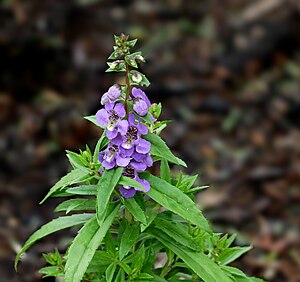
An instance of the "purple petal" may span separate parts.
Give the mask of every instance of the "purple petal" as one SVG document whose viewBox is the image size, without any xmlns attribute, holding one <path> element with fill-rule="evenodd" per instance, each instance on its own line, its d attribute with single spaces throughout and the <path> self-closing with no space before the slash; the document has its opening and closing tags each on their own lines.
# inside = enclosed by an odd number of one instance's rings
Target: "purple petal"
<svg viewBox="0 0 300 282">
<path fill-rule="evenodd" d="M 135 188 L 135 190 L 146 192 L 148 192 L 150 189 L 150 183 L 146 180 L 142 179 L 137 176 L 136 178 L 135 176 L 135 180 L 139 182 L 145 189 L 143 190 L 139 188 Z"/>
<path fill-rule="evenodd" d="M 140 122 L 139 122 L 137 126 L 138 129 L 141 134 L 144 135 L 148 133 L 148 128 Z"/>
<path fill-rule="evenodd" d="M 140 139 L 138 145 L 136 147 L 136 151 L 139 153 L 146 154 L 150 152 L 151 147 L 151 143 L 146 140 L 145 140 L 141 138 Z"/>
<path fill-rule="evenodd" d="M 116 158 L 116 162 L 118 166 L 120 166 L 124 167 L 128 165 L 130 161 L 130 158 L 128 157 L 123 157 L 119 156 Z"/>
<path fill-rule="evenodd" d="M 117 135 L 114 139 L 111 139 L 111 143 L 115 145 L 119 145 L 117 146 L 121 145 L 122 141 L 123 143 L 123 139 L 121 135 Z"/>
<path fill-rule="evenodd" d="M 125 118 L 126 113 L 124 105 L 121 103 L 116 103 L 114 107 L 115 112 L 119 115 L 118 116 L 123 118 L 124 116 Z"/>
<path fill-rule="evenodd" d="M 104 107 L 106 107 L 104 108 L 108 111 L 111 111 L 114 107 L 115 104 L 110 102 L 107 102 Z"/>
<path fill-rule="evenodd" d="M 98 158 L 99 162 L 102 162 L 104 158 L 103 159 L 104 155 L 104 151 L 100 152 L 99 151 Z"/>
<path fill-rule="evenodd" d="M 132 154 L 133 159 L 137 161 L 143 161 L 145 159 L 146 155 L 144 154 L 139 153 L 135 152 Z"/>
<path fill-rule="evenodd" d="M 100 126 L 107 126 L 107 125 L 109 122 L 109 116 L 108 112 L 104 109 L 99 110 L 96 114 L 96 118 L 97 122 Z"/>
<path fill-rule="evenodd" d="M 149 108 L 151 106 L 151 104 L 147 96 L 141 89 L 133 87 L 135 88 L 132 89 L 132 93 L 133 97 L 142 99 L 142 101 L 143 99 Z"/>
<path fill-rule="evenodd" d="M 151 167 L 153 165 L 153 161 L 151 156 L 148 154 L 146 158 L 145 162 L 148 167 Z"/>
<path fill-rule="evenodd" d="M 114 102 L 117 98 L 119 98 L 121 94 L 120 87 L 118 85 L 114 85 L 110 87 L 107 93 L 107 95 L 110 101 Z"/>
<path fill-rule="evenodd" d="M 130 125 L 135 125 L 135 116 L 133 114 L 129 114 L 128 117 L 129 126 Z"/>
<path fill-rule="evenodd" d="M 112 140 L 113 139 L 117 136 L 118 132 L 118 131 L 115 127 L 112 131 L 108 130 L 106 131 L 106 135 L 108 139 Z"/>
<path fill-rule="evenodd" d="M 138 171 L 144 171 L 148 168 L 147 167 L 146 163 L 142 162 L 137 162 L 131 161 L 131 163 L 130 163 L 132 167 Z"/>
<path fill-rule="evenodd" d="M 107 162 L 105 159 L 102 163 L 103 167 L 108 170 L 113 168 L 115 165 L 115 161 L 114 160 L 110 162 Z"/>
<path fill-rule="evenodd" d="M 120 150 L 121 154 L 127 157 L 133 156 L 132 155 L 134 151 L 134 148 L 133 147 L 129 149 L 126 149 L 122 147 L 120 147 Z"/>
<path fill-rule="evenodd" d="M 108 101 L 108 97 L 107 92 L 106 93 L 105 92 L 101 98 L 101 104 L 103 105 Z"/>
<path fill-rule="evenodd" d="M 133 188 L 132 187 L 128 189 L 124 188 L 124 186 L 120 185 L 120 191 L 121 195 L 125 198 L 129 198 L 133 197 L 136 193 L 136 190 Z"/>
<path fill-rule="evenodd" d="M 128 126 L 128 121 L 126 120 L 121 120 L 117 122 L 117 125 L 119 133 L 124 136 L 127 132 Z"/>
<path fill-rule="evenodd" d="M 148 112 L 148 107 L 145 101 L 141 99 L 137 99 L 139 100 L 134 101 L 133 106 L 134 111 L 139 115 L 142 116 L 146 115 Z"/>
<path fill-rule="evenodd" d="M 129 149 L 133 148 L 134 144 L 134 142 L 126 139 L 121 145 L 124 149 Z"/>
</svg>

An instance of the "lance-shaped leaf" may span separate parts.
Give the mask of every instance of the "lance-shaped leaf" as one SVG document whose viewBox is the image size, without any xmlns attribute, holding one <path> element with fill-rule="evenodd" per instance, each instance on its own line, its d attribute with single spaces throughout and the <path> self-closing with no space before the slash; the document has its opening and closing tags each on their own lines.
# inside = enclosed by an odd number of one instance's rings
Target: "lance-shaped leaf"
<svg viewBox="0 0 300 282">
<path fill-rule="evenodd" d="M 72 199 L 65 201 L 60 204 L 55 208 L 55 212 L 67 211 L 65 212 L 68 213 L 72 211 L 87 210 L 95 210 L 96 206 L 96 199 L 84 199 L 81 198 L 77 199 Z"/>
<path fill-rule="evenodd" d="M 160 170 L 160 178 L 168 182 L 169 183 L 171 183 L 171 177 L 170 168 L 167 160 L 166 159 L 162 159 L 161 161 Z"/>
<path fill-rule="evenodd" d="M 83 224 L 89 220 L 89 219 L 95 215 L 96 214 L 75 214 L 77 215 L 66 216 L 55 219 L 48 223 L 43 226 L 29 237 L 29 238 L 25 243 L 23 247 L 17 255 L 15 261 L 15 268 L 17 268 L 17 265 L 20 258 L 23 253 L 31 246 L 37 241 L 46 236 L 56 232 L 63 229 Z"/>
<path fill-rule="evenodd" d="M 108 138 L 106 136 L 106 131 L 104 131 L 102 135 L 98 141 L 95 147 L 94 153 L 93 156 L 93 162 L 96 163 L 98 162 L 98 156 L 99 152 L 103 150 L 104 148 L 105 147 L 106 147 L 109 142 Z"/>
<path fill-rule="evenodd" d="M 78 168 L 86 172 L 87 173 L 91 172 L 90 171 L 88 167 L 89 164 L 87 160 L 82 157 L 81 155 L 71 151 L 67 150 L 66 149 L 67 155 L 67 156 L 70 162 L 74 169 Z"/>
<path fill-rule="evenodd" d="M 117 264 L 115 263 L 111 263 L 113 264 L 110 264 L 107 268 L 105 272 L 106 280 L 106 282 L 111 282 L 113 281 L 113 277 L 117 267 Z"/>
<path fill-rule="evenodd" d="M 232 280 L 228 277 L 227 273 L 223 272 L 221 268 L 207 257 L 205 254 L 186 249 L 182 247 L 177 245 L 176 241 L 175 241 L 170 237 L 164 233 L 157 229 L 152 228 L 146 230 L 151 234 L 164 245 L 173 252 L 185 262 L 203 281 L 208 282 L 232 282 Z"/>
<path fill-rule="evenodd" d="M 176 187 L 165 181 L 159 178 L 148 173 L 142 173 L 143 178 L 149 181 L 151 188 L 147 195 L 161 205 L 171 211 L 177 214 L 193 224 L 197 225 L 200 228 L 209 233 L 213 233 L 212 232 L 206 219 L 201 212 L 190 198 L 180 190 Z"/>
<path fill-rule="evenodd" d="M 230 263 L 238 258 L 247 252 L 251 250 L 252 247 L 250 246 L 246 247 L 235 247 L 229 248 L 224 251 L 219 255 L 218 259 L 222 265 L 225 265 Z"/>
<path fill-rule="evenodd" d="M 130 224 L 132 225 L 127 225 L 125 230 L 122 236 L 119 251 L 119 259 L 122 260 L 129 252 L 132 247 L 136 241 L 140 233 L 139 230 L 139 225 L 135 224 Z"/>
<path fill-rule="evenodd" d="M 186 165 L 184 161 L 173 155 L 173 154 L 164 141 L 157 135 L 153 133 L 150 132 L 142 137 L 151 143 L 151 151 L 150 151 L 152 155 L 157 156 L 163 159 L 165 159 L 172 163 L 186 167 Z"/>
<path fill-rule="evenodd" d="M 98 224 L 101 226 L 105 217 L 108 205 L 112 194 L 115 187 L 119 181 L 120 178 L 122 174 L 123 169 L 124 168 L 120 167 L 116 169 L 106 170 L 105 170 L 101 178 L 98 189 L 97 196 L 97 216 Z"/>
<path fill-rule="evenodd" d="M 94 256 L 97 249 L 101 243 L 112 223 L 119 210 L 119 204 L 114 209 L 106 218 L 100 228 L 98 224 L 96 217 L 91 218 L 82 228 L 77 235 L 71 245 L 68 251 L 66 264 L 65 269 L 65 282 L 79 282 L 82 280 L 83 276 L 87 269 L 89 264 Z"/>
<path fill-rule="evenodd" d="M 54 193 L 59 190 L 64 188 L 68 186 L 76 183 L 80 183 L 86 177 L 90 174 L 89 173 L 78 168 L 73 170 L 63 177 L 52 187 L 48 193 L 40 203 L 41 204 L 47 199 Z"/>
<path fill-rule="evenodd" d="M 80 185 L 80 186 L 69 188 L 65 191 L 68 193 L 74 195 L 97 195 L 97 191 L 98 185 Z"/>
<path fill-rule="evenodd" d="M 154 221 L 155 226 L 162 231 L 168 235 L 176 241 L 184 246 L 189 248 L 193 250 L 199 251 L 199 246 L 194 239 L 188 232 L 188 227 L 185 225 L 180 223 L 172 222 L 162 218 L 156 217 Z"/>
<path fill-rule="evenodd" d="M 134 217 L 137 220 L 141 222 L 145 225 L 147 224 L 147 220 L 144 212 L 140 206 L 136 201 L 134 198 L 130 198 L 126 199 L 121 200 L 124 202 L 125 206 L 128 210 Z"/>
<path fill-rule="evenodd" d="M 92 116 L 86 116 L 83 118 L 89 121 L 95 125 L 99 127 L 104 128 L 98 124 L 97 120 L 95 115 L 90 115 Z"/>
</svg>

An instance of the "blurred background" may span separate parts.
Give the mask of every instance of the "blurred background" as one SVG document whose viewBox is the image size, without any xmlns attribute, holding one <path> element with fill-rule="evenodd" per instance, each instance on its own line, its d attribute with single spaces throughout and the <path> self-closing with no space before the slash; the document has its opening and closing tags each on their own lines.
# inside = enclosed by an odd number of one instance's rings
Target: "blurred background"
<svg viewBox="0 0 300 282">
<path fill-rule="evenodd" d="M 175 153 L 186 161 L 189 167 L 186 172 L 200 175 L 199 184 L 209 184 L 211 188 L 197 194 L 199 205 L 218 232 L 239 232 L 237 244 L 252 244 L 254 249 L 234 264 L 250 275 L 256 275 L 273 282 L 300 282 L 300 67 L 300 2 L 296 0 L 201 0 L 150 0 L 109 0 L 1 0 L 0 5 L 0 232 L 0 282 L 15 281 L 42 281 L 36 270 L 44 264 L 40 254 L 59 247 L 62 251 L 76 230 L 61 232 L 42 241 L 30 250 L 20 265 L 19 274 L 15 274 L 12 264 L 16 252 L 34 230 L 54 217 L 53 208 L 62 199 L 50 199 L 40 207 L 38 203 L 54 183 L 70 169 L 63 150 L 76 150 L 88 144 L 93 148 L 100 134 L 99 129 L 83 119 L 84 115 L 94 114 L 100 107 L 99 98 L 118 78 L 113 74 L 104 73 L 107 57 L 112 52 L 113 35 L 123 32 L 139 39 L 138 47 L 142 47 L 147 63 L 141 67 L 152 83 L 147 92 L 153 102 L 162 102 L 164 107 L 161 119 L 175 120 L 162 134 Z"/>
</svg>

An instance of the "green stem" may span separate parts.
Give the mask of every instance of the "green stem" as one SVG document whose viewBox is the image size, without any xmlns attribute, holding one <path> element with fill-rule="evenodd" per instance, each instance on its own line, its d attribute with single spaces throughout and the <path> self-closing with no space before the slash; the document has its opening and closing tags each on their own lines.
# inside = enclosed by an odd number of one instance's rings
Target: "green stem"
<svg viewBox="0 0 300 282">
<path fill-rule="evenodd" d="M 131 89 L 131 87 L 129 79 L 129 72 L 130 70 L 128 65 L 125 61 L 126 67 L 126 89 L 125 104 L 126 115 L 128 116 L 128 100 L 130 95 Z"/>
</svg>

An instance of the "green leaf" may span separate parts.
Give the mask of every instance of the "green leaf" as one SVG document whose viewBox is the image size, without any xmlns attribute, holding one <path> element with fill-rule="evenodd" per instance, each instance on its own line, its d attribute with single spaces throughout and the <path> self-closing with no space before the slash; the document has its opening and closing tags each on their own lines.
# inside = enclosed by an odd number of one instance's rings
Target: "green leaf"
<svg viewBox="0 0 300 282">
<path fill-rule="evenodd" d="M 200 186 L 193 188 L 187 191 L 186 194 L 188 194 L 196 192 L 200 190 L 206 189 L 210 187 L 208 186 Z"/>
<path fill-rule="evenodd" d="M 125 186 L 138 188 L 144 191 L 145 189 L 145 188 L 142 184 L 135 180 L 126 176 L 121 176 L 121 177 L 118 184 Z"/>
<path fill-rule="evenodd" d="M 156 209 L 149 209 L 145 212 L 147 220 L 147 224 L 141 224 L 141 232 L 145 232 L 143 231 L 150 226 L 155 218 L 156 218 L 158 214 Z"/>
<path fill-rule="evenodd" d="M 73 184 L 81 182 L 85 177 L 89 175 L 88 173 L 77 168 L 73 170 L 63 177 L 52 187 L 48 193 L 40 203 L 41 204 L 47 199 L 55 192 L 68 186 Z"/>
<path fill-rule="evenodd" d="M 55 219 L 41 227 L 40 229 L 33 233 L 25 243 L 23 247 L 17 255 L 15 261 L 15 269 L 17 269 L 17 265 L 20 258 L 23 253 L 38 240 L 48 235 L 63 229 L 78 225 L 84 224 L 87 221 L 92 217 L 95 215 L 93 214 L 77 214 L 75 215 L 74 215 L 62 217 Z"/>
<path fill-rule="evenodd" d="M 131 198 L 125 199 L 125 197 L 122 201 L 124 202 L 125 206 L 134 217 L 137 220 L 141 222 L 145 225 L 147 224 L 147 220 L 145 216 L 144 212 L 140 206 L 139 205 L 134 198 Z"/>
<path fill-rule="evenodd" d="M 114 274 L 116 270 L 117 266 L 115 263 L 113 263 L 109 265 L 105 272 L 106 280 L 107 282 L 111 282 L 113 279 Z"/>
<path fill-rule="evenodd" d="M 95 210 L 96 206 L 96 199 L 84 199 L 80 198 L 78 199 L 74 199 L 68 200 L 60 204 L 56 207 L 54 211 L 57 212 L 66 211 L 66 213 L 69 213 L 70 211 L 87 210 Z"/>
<path fill-rule="evenodd" d="M 135 45 L 137 41 L 137 39 L 132 39 L 134 40 L 127 41 L 127 45 L 129 48 L 133 48 Z"/>
<path fill-rule="evenodd" d="M 177 187 L 181 190 L 185 192 L 185 193 L 189 191 L 189 190 L 193 185 L 196 180 L 197 180 L 198 176 L 198 175 L 191 176 L 187 175 L 185 175 L 181 172 L 180 171 L 180 175 L 177 182 L 176 187 Z"/>
<path fill-rule="evenodd" d="M 132 270 L 131 269 L 127 264 L 122 261 L 118 261 L 118 265 L 127 273 L 125 274 L 129 274 L 127 275 L 131 274 Z"/>
<path fill-rule="evenodd" d="M 160 218 L 156 217 L 154 221 L 155 226 L 162 231 L 168 235 L 176 241 L 184 246 L 189 248 L 193 250 L 199 251 L 199 247 L 198 245 L 191 235 L 188 233 L 188 229 L 186 225 L 179 223 L 171 222 L 167 220 Z"/>
<path fill-rule="evenodd" d="M 111 234 L 112 233 L 107 233 L 107 234 L 104 239 L 104 246 L 105 246 L 104 248 L 107 253 L 112 257 L 115 258 L 117 253 L 114 240 Z"/>
<path fill-rule="evenodd" d="M 240 270 L 234 267 L 226 266 L 221 266 L 222 270 L 232 275 L 233 275 L 233 277 L 234 281 L 239 282 L 264 282 L 264 280 L 257 278 L 253 277 L 249 277 L 244 273 Z"/>
<path fill-rule="evenodd" d="M 213 233 L 212 232 L 206 219 L 201 212 L 190 198 L 180 190 L 176 187 L 165 181 L 159 178 L 148 173 L 143 173 L 143 178 L 149 181 L 151 188 L 147 195 L 161 205 L 171 211 L 177 214 L 192 223 L 196 225 L 201 229 L 209 233 Z"/>
<path fill-rule="evenodd" d="M 115 282 L 125 282 L 125 273 L 123 269 L 120 269 L 116 277 Z"/>
<path fill-rule="evenodd" d="M 176 242 L 170 237 L 163 233 L 157 229 L 151 228 L 146 231 L 149 232 L 158 240 L 169 249 L 173 252 L 185 262 L 198 276 L 206 282 L 232 282 L 232 281 L 220 267 L 208 258 L 205 254 L 186 249 L 180 246 L 178 246 Z"/>
<path fill-rule="evenodd" d="M 80 185 L 80 186 L 69 188 L 65 191 L 68 193 L 76 195 L 97 195 L 97 191 L 98 185 Z"/>
<path fill-rule="evenodd" d="M 105 147 L 106 147 L 109 142 L 108 138 L 106 136 L 106 132 L 104 131 L 102 135 L 98 141 L 95 148 L 93 156 L 93 161 L 94 163 L 98 163 L 98 156 L 99 152 L 103 150 L 104 148 Z"/>
<path fill-rule="evenodd" d="M 74 169 L 78 168 L 88 173 L 90 172 L 90 169 L 86 166 L 88 166 L 88 162 L 80 155 L 74 152 L 66 150 L 67 154 L 67 156 L 70 162 Z"/>
<path fill-rule="evenodd" d="M 147 273 L 141 273 L 139 277 L 139 279 L 146 281 L 154 281 L 154 277 L 151 275 Z"/>
<path fill-rule="evenodd" d="M 97 120 L 95 115 L 90 115 L 92 116 L 86 116 L 83 118 L 89 121 L 95 125 L 99 127 L 104 128 L 98 124 Z"/>
<path fill-rule="evenodd" d="M 44 267 L 39 270 L 40 273 L 43 274 L 43 278 L 50 277 L 63 277 L 64 275 L 64 273 L 62 267 L 56 266 L 46 266 L 48 267 Z"/>
<path fill-rule="evenodd" d="M 234 247 L 227 249 L 224 251 L 219 255 L 218 259 L 222 265 L 225 265 L 230 263 L 238 258 L 242 255 L 250 250 L 251 250 L 252 247 L 250 246 L 248 247 Z"/>
<path fill-rule="evenodd" d="M 132 263 L 131 268 L 134 270 L 138 270 L 138 272 L 140 272 L 143 266 L 145 259 L 145 248 L 143 244 L 140 248 L 133 253 L 133 254 L 137 254 L 134 256 L 132 256 Z"/>
<path fill-rule="evenodd" d="M 136 224 L 130 224 L 132 225 L 127 225 L 125 230 L 122 236 L 120 245 L 119 254 L 119 259 L 122 260 L 129 252 L 132 247 L 136 241 L 139 235 L 139 226 Z"/>
<path fill-rule="evenodd" d="M 151 144 L 151 150 L 150 152 L 152 155 L 162 157 L 160 158 L 165 159 L 172 163 L 186 167 L 187 167 L 185 163 L 185 162 L 173 155 L 173 154 L 164 141 L 157 135 L 153 133 L 149 132 L 147 135 L 143 135 L 143 138 L 150 142 Z"/>
<path fill-rule="evenodd" d="M 98 187 L 97 198 L 97 216 L 98 224 L 101 226 L 105 217 L 108 205 L 112 194 L 114 189 L 118 182 L 122 174 L 123 169 L 124 168 L 120 167 L 116 169 L 106 170 L 104 171 L 102 176 Z"/>
<path fill-rule="evenodd" d="M 111 54 L 108 58 L 108 60 L 113 60 L 117 59 L 122 55 L 122 51 L 119 49 L 118 49 L 113 52 Z"/>
<path fill-rule="evenodd" d="M 168 164 L 168 161 L 166 159 L 162 159 L 161 161 L 160 170 L 160 178 L 168 182 L 169 183 L 171 183 L 171 179 L 170 168 Z"/>
<path fill-rule="evenodd" d="M 143 244 L 141 247 L 140 245 L 138 249 L 137 247 L 137 250 L 122 260 L 123 262 L 128 264 L 132 263 L 133 269 L 135 266 L 136 268 L 137 262 L 142 262 L 142 266 L 145 259 L 145 248 Z"/>
<path fill-rule="evenodd" d="M 126 66 L 124 60 L 117 60 L 113 62 L 107 62 L 107 65 L 110 67 L 104 72 L 125 72 L 126 70 Z"/>
<path fill-rule="evenodd" d="M 110 227 L 115 217 L 119 211 L 119 204 L 114 209 L 106 218 L 100 228 L 98 224 L 96 217 L 91 218 L 82 228 L 77 235 L 71 245 L 68 251 L 66 264 L 65 269 L 65 282 L 80 282 L 90 263 L 97 249 L 101 243 L 106 234 Z"/>
<path fill-rule="evenodd" d="M 104 273 L 108 266 L 113 262 L 113 258 L 107 252 L 103 251 L 96 251 L 90 263 L 86 272 L 89 273 L 98 272 L 102 272 Z"/>
</svg>

